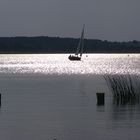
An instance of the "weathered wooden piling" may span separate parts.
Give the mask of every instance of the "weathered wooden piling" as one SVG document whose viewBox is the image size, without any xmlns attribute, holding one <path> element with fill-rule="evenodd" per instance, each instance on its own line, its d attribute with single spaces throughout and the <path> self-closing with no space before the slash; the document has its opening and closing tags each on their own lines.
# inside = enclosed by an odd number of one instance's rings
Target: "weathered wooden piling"
<svg viewBox="0 0 140 140">
<path fill-rule="evenodd" d="M 104 104 L 105 100 L 104 102 L 105 93 L 96 93 L 97 101 L 97 105 L 104 105 Z"/>
</svg>

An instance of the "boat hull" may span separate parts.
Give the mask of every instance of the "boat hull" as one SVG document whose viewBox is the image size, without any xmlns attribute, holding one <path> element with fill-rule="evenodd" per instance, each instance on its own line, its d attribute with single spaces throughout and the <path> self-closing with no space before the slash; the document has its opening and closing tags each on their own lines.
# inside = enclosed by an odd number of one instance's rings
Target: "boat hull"
<svg viewBox="0 0 140 140">
<path fill-rule="evenodd" d="M 71 56 L 71 54 L 68 58 L 69 60 L 74 61 L 80 61 L 81 59 L 81 57 L 75 56 Z"/>
</svg>

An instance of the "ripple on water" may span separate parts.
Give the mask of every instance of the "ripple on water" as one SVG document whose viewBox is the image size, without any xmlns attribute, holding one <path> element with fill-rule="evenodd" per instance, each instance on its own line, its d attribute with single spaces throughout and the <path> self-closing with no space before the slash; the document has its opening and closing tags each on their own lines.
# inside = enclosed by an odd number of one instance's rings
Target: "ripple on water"
<svg viewBox="0 0 140 140">
<path fill-rule="evenodd" d="M 1 55 L 0 58 L 0 73 L 31 73 L 52 74 L 128 74 L 126 73 L 133 74 L 140 74 L 140 55 L 138 54 L 130 54 L 128 58 L 128 54 L 89 54 L 83 55 L 82 60 L 83 61 L 69 61 L 68 58 L 68 54 L 26 54 L 18 55 L 12 54 L 14 55 Z M 85 56 L 89 55 L 88 56 L 88 57 Z"/>
</svg>

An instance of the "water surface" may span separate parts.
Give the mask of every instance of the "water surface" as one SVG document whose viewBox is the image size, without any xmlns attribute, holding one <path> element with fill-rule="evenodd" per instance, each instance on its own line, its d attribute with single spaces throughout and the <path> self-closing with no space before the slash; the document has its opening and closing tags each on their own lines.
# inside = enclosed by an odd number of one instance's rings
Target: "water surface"
<svg viewBox="0 0 140 140">
<path fill-rule="evenodd" d="M 138 140 L 140 136 L 139 132 L 140 126 L 140 107 L 139 103 L 131 104 L 116 104 L 113 99 L 112 95 L 109 90 L 102 74 L 132 74 L 139 75 L 140 71 L 139 72 L 140 54 L 107 54 L 109 55 L 101 54 L 90 54 L 84 55 L 83 60 L 79 62 L 72 62 L 67 59 L 68 55 L 56 54 L 49 54 L 40 55 L 34 54 L 32 55 L 0 55 L 0 91 L 2 94 L 2 105 L 0 111 L 0 138 L 4 140 L 51 140 L 55 139 L 62 140 L 86 140 L 90 139 L 99 140 L 118 140 L 122 139 L 127 140 Z M 96 106 L 96 92 L 105 92 L 105 106 Z"/>
<path fill-rule="evenodd" d="M 107 73 L 108 74 L 115 73 L 122 74 L 126 73 L 133 74 L 138 74 L 140 73 L 139 68 L 140 70 L 140 55 L 138 54 L 87 54 L 83 55 L 82 60 L 83 61 L 69 61 L 68 58 L 69 54 L 43 54 L 45 55 L 39 54 L 30 54 L 28 55 L 1 55 L 0 58 L 0 73 L 32 73 L 53 74 L 103 74 Z"/>
</svg>

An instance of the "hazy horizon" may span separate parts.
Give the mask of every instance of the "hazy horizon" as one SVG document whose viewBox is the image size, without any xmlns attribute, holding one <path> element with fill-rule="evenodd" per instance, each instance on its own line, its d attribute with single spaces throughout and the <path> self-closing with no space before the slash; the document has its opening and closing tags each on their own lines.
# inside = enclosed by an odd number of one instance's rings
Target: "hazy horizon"
<svg viewBox="0 0 140 140">
<path fill-rule="evenodd" d="M 140 20 L 139 15 L 140 11 L 139 7 L 140 1 L 134 0 L 117 0 L 119 1 L 111 0 L 70 0 L 72 1 L 64 0 L 23 0 L 25 1 L 19 0 L 0 0 L 0 15 L 1 21 L 0 28 L 1 32 L 0 33 L 0 37 L 6 37 L 25 36 L 29 37 L 36 36 L 62 37 L 79 38 L 84 23 L 86 25 L 85 34 L 85 38 L 90 39 L 98 39 L 112 41 L 125 41 L 140 40 L 140 28 L 139 30 Z"/>
</svg>

